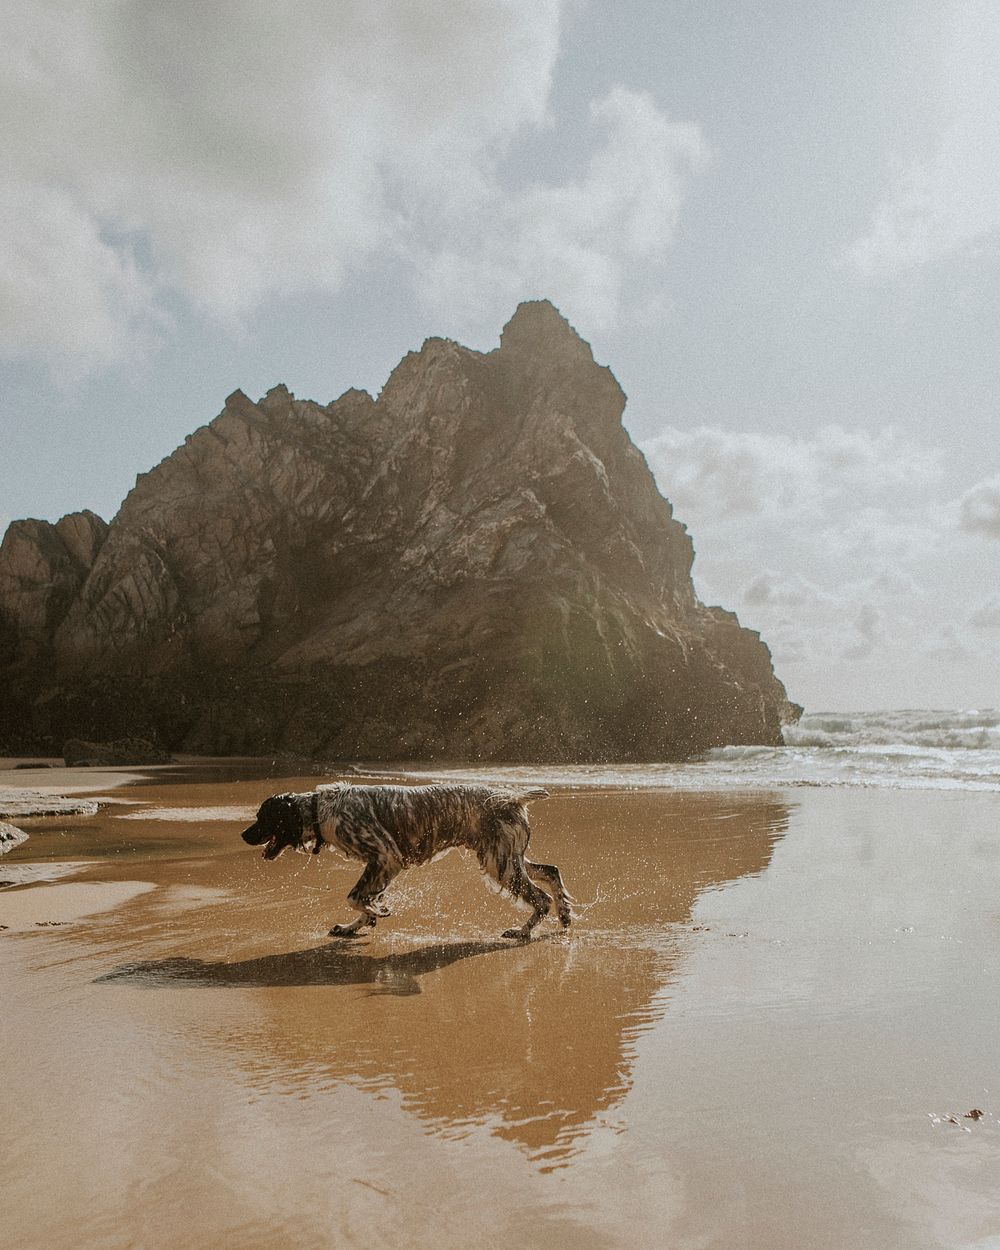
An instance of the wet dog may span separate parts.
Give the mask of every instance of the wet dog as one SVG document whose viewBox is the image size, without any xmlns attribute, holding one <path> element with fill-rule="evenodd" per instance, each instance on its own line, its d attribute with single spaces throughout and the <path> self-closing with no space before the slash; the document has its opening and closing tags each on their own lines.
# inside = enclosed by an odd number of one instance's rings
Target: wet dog
<svg viewBox="0 0 1000 1250">
<path fill-rule="evenodd" d="M 246 843 L 263 847 L 263 858 L 273 860 L 287 848 L 314 855 L 327 847 L 366 864 L 363 873 L 347 899 L 359 916 L 349 924 L 336 924 L 329 936 L 351 936 L 391 913 L 382 896 L 390 883 L 403 869 L 434 860 L 454 847 L 473 850 L 486 877 L 533 912 L 522 926 L 506 930 L 502 937 L 526 940 L 555 903 L 558 918 L 565 928 L 571 923 L 570 900 L 557 867 L 524 859 L 530 836 L 527 804 L 547 796 L 545 789 L 516 789 L 474 785 L 372 786 L 341 783 L 312 792 L 278 794 L 263 801 L 254 824 L 241 834 Z M 552 896 L 537 886 L 538 880 L 546 884 Z"/>
</svg>

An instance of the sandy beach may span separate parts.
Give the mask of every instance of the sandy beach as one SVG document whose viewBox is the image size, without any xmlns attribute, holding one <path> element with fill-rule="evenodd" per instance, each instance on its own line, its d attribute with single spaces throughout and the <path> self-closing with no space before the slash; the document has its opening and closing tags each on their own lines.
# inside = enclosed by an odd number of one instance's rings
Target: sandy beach
<svg viewBox="0 0 1000 1250">
<path fill-rule="evenodd" d="M 21 821 L 31 838 L 0 861 L 0 1016 L 6 1238 L 21 1250 L 212 1247 L 465 1247 L 479 1240 L 533 1247 L 903 1248 L 996 1246 L 1000 1231 L 996 1182 L 1000 918 L 995 899 L 997 794 L 819 789 L 708 793 L 575 788 L 533 808 L 535 855 L 560 863 L 579 907 L 570 937 L 550 922 L 528 946 L 498 940 L 515 913 L 459 854 L 404 875 L 391 890 L 395 916 L 354 943 L 324 937 L 357 874 L 334 855 L 263 862 L 237 835 L 261 798 L 280 789 L 311 789 L 316 778 L 266 777 L 238 767 L 160 769 L 112 790 L 97 815 Z M 45 782 L 75 794 L 66 770 L 52 770 Z M 22 772 L 0 775 L 0 784 L 37 785 Z"/>
</svg>

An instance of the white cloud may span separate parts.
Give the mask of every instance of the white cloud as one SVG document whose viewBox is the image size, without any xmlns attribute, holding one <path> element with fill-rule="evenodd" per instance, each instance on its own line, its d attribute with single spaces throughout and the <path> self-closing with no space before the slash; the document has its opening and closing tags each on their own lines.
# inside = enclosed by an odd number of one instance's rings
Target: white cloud
<svg viewBox="0 0 1000 1250">
<path fill-rule="evenodd" d="M 881 640 L 882 630 L 882 615 L 876 607 L 869 602 L 863 602 L 854 623 L 854 628 L 857 638 L 843 652 L 843 658 L 851 660 L 867 659 Z"/>
<path fill-rule="evenodd" d="M 54 350 L 71 361 L 87 358 L 96 365 L 120 360 L 148 344 L 167 319 L 156 303 L 156 288 L 151 276 L 141 270 L 128 246 L 113 247 L 101 236 L 100 223 L 63 189 L 27 184 L 12 178 L 0 185 L 0 345 L 15 345 L 26 352 Z"/>
<path fill-rule="evenodd" d="M 982 597 L 982 544 L 971 543 L 957 522 L 963 504 L 946 490 L 943 452 L 916 443 L 891 430 L 846 430 L 834 425 L 810 435 L 755 434 L 702 427 L 686 430 L 667 428 L 642 446 L 661 489 L 691 530 L 696 550 L 695 581 L 703 598 L 736 609 L 743 623 L 760 630 L 793 697 L 810 707 L 951 706 L 957 701 L 995 702 L 1000 628 L 991 624 L 1000 610 L 992 600 L 970 614 L 970 606 Z M 982 482 L 964 498 L 984 502 Z"/>
<path fill-rule="evenodd" d="M 541 291 L 573 306 L 577 318 L 598 325 L 613 317 L 625 267 L 660 260 L 671 240 L 687 174 L 704 156 L 697 129 L 666 121 L 649 96 L 616 89 L 591 107 L 596 146 L 578 178 L 510 190 L 502 174 L 505 159 L 526 129 L 550 129 L 549 96 L 560 31 L 560 0 L 411 0 L 406 5 L 359 0 L 301 0 L 293 6 L 246 0 L 238 4 L 169 0 L 153 5 L 27 0 L 5 8 L 0 43 L 0 110 L 4 117 L 5 190 L 0 203 L 0 289 L 8 313 L 0 323 L 0 353 L 40 352 L 101 362 L 120 357 L 163 327 L 161 308 L 179 299 L 209 316 L 237 323 L 269 296 L 336 289 L 350 269 L 393 256 L 431 307 L 450 307 L 460 295 L 490 326 L 509 313 L 514 299 Z"/>
<path fill-rule="evenodd" d="M 336 286 L 347 270 L 407 231 L 410 198 L 460 197 L 486 153 L 498 153 L 522 125 L 544 123 L 559 28 L 558 0 L 463 0 L 445 7 L 423 0 L 397 6 L 358 0 L 306 0 L 291 6 L 252 0 L 237 4 L 171 0 L 154 5 L 112 5 L 90 0 L 68 7 L 52 0 L 32 0 L 5 9 L 0 58 L 0 107 L 5 119 L 5 179 L 20 190 L 6 199 L 3 235 L 17 238 L 17 252 L 4 251 L 0 273 L 5 299 L 31 315 L 4 324 L 6 351 L 33 351 L 45 344 L 65 353 L 93 351 L 153 310 L 156 291 L 163 285 L 217 318 L 240 318 L 270 293 Z"/>
<path fill-rule="evenodd" d="M 591 106 L 591 122 L 604 136 L 581 178 L 558 185 L 535 184 L 507 197 L 495 179 L 485 180 L 476 206 L 461 205 L 462 217 L 436 206 L 437 230 L 425 229 L 430 242 L 420 266 L 424 297 L 435 310 L 482 306 L 505 309 L 524 296 L 549 296 L 574 310 L 574 316 L 595 327 L 617 321 L 623 279 L 629 266 L 662 262 L 672 241 L 689 176 L 707 161 L 707 149 L 696 126 L 669 121 L 657 108 L 650 95 L 617 88 Z"/>
<path fill-rule="evenodd" d="M 969 614 L 968 623 L 976 630 L 991 631 L 1000 631 L 1000 595 L 993 595 L 984 601 Z"/>
<path fill-rule="evenodd" d="M 986 0 L 957 0 L 937 10 L 935 40 L 942 49 L 939 80 L 927 90 L 938 122 L 924 152 L 899 158 L 900 167 L 873 214 L 868 231 L 849 248 L 846 259 L 865 275 L 888 274 L 914 268 L 953 254 L 985 246 L 995 248 L 1000 226 L 1000 81 L 995 70 L 1000 56 L 1000 8 Z"/>
<path fill-rule="evenodd" d="M 889 428 L 875 433 L 829 425 L 809 435 L 781 435 L 722 430 L 703 426 L 687 430 L 668 426 L 644 445 L 657 476 L 669 487 L 670 497 L 679 510 L 710 508 L 713 517 L 733 518 L 757 514 L 774 518 L 803 518 L 827 514 L 834 508 L 850 506 L 849 520 L 869 504 L 883 506 L 900 495 L 935 484 L 941 474 L 936 455 Z"/>
<path fill-rule="evenodd" d="M 822 596 L 821 592 L 796 575 L 788 577 L 770 570 L 765 570 L 758 574 L 742 588 L 741 597 L 744 603 L 754 606 L 766 605 L 798 608 Z"/>
<path fill-rule="evenodd" d="M 993 538 L 1000 538 L 1000 474 L 991 478 L 979 482 L 963 495 L 959 502 L 959 524 L 963 530 Z"/>
<path fill-rule="evenodd" d="M 961 664 L 967 662 L 972 655 L 956 624 L 946 624 L 941 626 L 925 645 L 924 653 L 934 660 L 950 664 Z"/>
</svg>

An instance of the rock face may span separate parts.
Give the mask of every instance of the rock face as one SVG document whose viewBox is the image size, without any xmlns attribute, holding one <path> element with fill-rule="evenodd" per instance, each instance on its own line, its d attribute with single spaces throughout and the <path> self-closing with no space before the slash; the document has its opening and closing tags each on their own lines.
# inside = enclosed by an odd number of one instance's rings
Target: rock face
<svg viewBox="0 0 1000 1250">
<path fill-rule="evenodd" d="M 0 664 L 8 664 L 16 656 L 28 661 L 42 658 L 50 651 L 53 632 L 65 617 L 84 583 L 109 529 L 107 523 L 88 510 L 66 516 L 56 524 L 31 519 L 14 522 L 9 526 L 0 549 Z"/>
<path fill-rule="evenodd" d="M 255 404 L 237 390 L 218 417 L 137 482 L 109 527 L 88 512 L 47 523 L 14 522 L 0 547 L 0 658 L 24 748 L 73 737 L 149 737 L 162 748 L 216 753 L 294 751 L 327 758 L 429 758 L 596 761 L 669 759 L 724 743 L 776 743 L 781 720 L 795 716 L 763 642 L 727 612 L 698 603 L 691 583 L 692 545 L 620 422 L 625 398 L 614 378 L 549 302 L 521 304 L 494 351 L 483 354 L 434 338 L 398 365 L 377 400 L 353 390 L 327 406 L 297 399 L 280 385 Z"/>
</svg>

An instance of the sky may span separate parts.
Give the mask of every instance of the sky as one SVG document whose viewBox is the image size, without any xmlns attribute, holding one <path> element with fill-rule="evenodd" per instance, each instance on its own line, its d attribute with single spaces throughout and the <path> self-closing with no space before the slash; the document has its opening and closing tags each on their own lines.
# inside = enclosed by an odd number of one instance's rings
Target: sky
<svg viewBox="0 0 1000 1250">
<path fill-rule="evenodd" d="M 1000 706 L 1000 74 L 1000 7 L 991 0 L 820 0 L 617 0 L 157 0 L 21 0 L 0 15 L 0 293 L 0 523 L 90 508 L 110 519 L 136 478 L 214 416 L 237 386 L 256 399 L 277 382 L 322 403 L 357 385 L 377 393 L 402 355 L 437 334 L 489 351 L 520 299 L 549 297 L 615 373 L 629 398 L 624 421 L 696 544 L 695 588 L 763 633 L 791 695 L 810 710 Z"/>
</svg>

